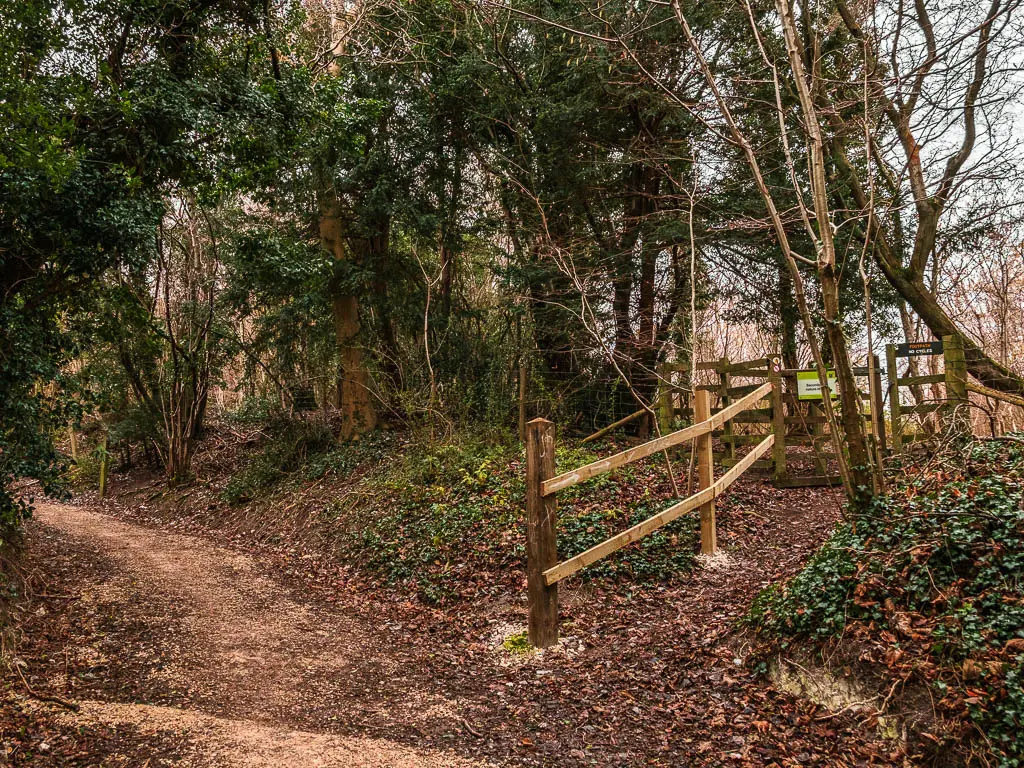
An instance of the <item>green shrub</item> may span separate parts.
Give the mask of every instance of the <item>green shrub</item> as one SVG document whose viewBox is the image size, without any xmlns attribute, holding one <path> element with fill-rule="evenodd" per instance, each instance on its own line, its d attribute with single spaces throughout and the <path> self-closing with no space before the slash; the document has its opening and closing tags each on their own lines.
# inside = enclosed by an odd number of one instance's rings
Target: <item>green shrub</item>
<svg viewBox="0 0 1024 768">
<path fill-rule="evenodd" d="M 465 586 L 464 573 L 470 563 L 511 572 L 521 568 L 525 552 L 523 516 L 525 457 L 518 443 L 463 436 L 459 442 L 430 446 L 406 446 L 391 465 L 368 481 L 369 497 L 375 500 L 338 535 L 341 549 L 392 584 L 402 582 L 413 585 L 424 600 L 437 603 L 454 597 Z M 667 481 L 657 468 L 639 480 L 632 471 L 606 475 L 559 494 L 558 533 L 560 557 L 570 557 L 655 513 L 669 502 L 659 502 L 651 488 Z M 647 583 L 673 578 L 691 569 L 697 537 L 695 520 L 691 517 L 675 522 L 580 573 L 582 579 L 618 578 Z M 556 454 L 556 465 L 560 471 L 592 461 L 597 457 L 589 450 L 561 447 Z"/>
<path fill-rule="evenodd" d="M 71 484 L 79 488 L 94 487 L 98 484 L 101 464 L 100 456 L 96 453 L 83 451 L 76 462 L 72 463 L 68 471 L 69 480 Z"/>
<path fill-rule="evenodd" d="M 528 632 L 520 632 L 512 634 L 505 638 L 502 644 L 504 650 L 513 655 L 522 656 L 531 653 L 534 649 L 529 640 Z"/>
<path fill-rule="evenodd" d="M 695 555 L 693 545 L 697 538 L 697 518 L 687 515 L 648 535 L 635 544 L 588 567 L 582 574 L 585 579 L 624 577 L 640 583 L 652 583 L 669 579 L 692 568 Z M 665 504 L 654 506 L 645 502 L 625 510 L 616 508 L 573 515 L 571 506 L 559 514 L 558 527 L 559 558 L 565 559 L 575 556 L 657 513 Z"/>
<path fill-rule="evenodd" d="M 227 413 L 226 417 L 228 421 L 241 425 L 252 425 L 259 426 L 281 420 L 283 413 L 279 399 L 274 395 L 273 397 L 247 397 L 240 403 L 239 407 Z"/>
<path fill-rule="evenodd" d="M 782 637 L 805 637 L 820 639 L 838 635 L 845 625 L 847 618 L 847 607 L 854 585 L 852 578 L 857 568 L 852 552 L 856 545 L 856 537 L 851 526 L 842 526 L 812 558 L 806 567 L 784 587 L 775 585 L 762 592 L 752 604 L 751 617 L 755 624 Z"/>
</svg>

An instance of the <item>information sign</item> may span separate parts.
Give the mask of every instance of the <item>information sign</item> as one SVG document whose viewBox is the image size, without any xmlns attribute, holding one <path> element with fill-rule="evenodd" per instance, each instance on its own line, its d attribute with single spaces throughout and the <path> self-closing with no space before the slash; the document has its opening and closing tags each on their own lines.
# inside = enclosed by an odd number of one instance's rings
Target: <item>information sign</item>
<svg viewBox="0 0 1024 768">
<path fill-rule="evenodd" d="M 813 370 L 799 371 L 796 373 L 797 381 L 797 392 L 799 400 L 822 400 L 822 390 L 817 371 Z M 838 387 L 835 372 L 830 370 L 828 373 L 828 384 L 834 398 L 838 395 Z"/>
<path fill-rule="evenodd" d="M 944 348 L 942 341 L 933 341 L 931 342 L 911 342 L 895 345 L 895 352 L 896 357 L 926 356 L 943 354 Z"/>
</svg>

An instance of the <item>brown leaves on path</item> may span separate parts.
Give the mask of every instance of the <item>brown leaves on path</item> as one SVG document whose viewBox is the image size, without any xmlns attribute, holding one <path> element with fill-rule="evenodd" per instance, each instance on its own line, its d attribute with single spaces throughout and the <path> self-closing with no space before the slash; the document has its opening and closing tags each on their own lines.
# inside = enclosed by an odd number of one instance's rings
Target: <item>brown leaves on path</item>
<svg viewBox="0 0 1024 768">
<path fill-rule="evenodd" d="M 282 550 L 234 541 L 231 549 L 214 545 L 207 536 L 174 533 L 81 508 L 47 506 L 31 530 L 38 564 L 51 572 L 53 593 L 81 592 L 62 618 L 34 617 L 26 650 L 34 686 L 83 703 L 82 721 L 21 700 L 15 705 L 29 730 L 89 755 L 148 755 L 155 765 L 397 765 L 552 765 L 568 766 L 697 765 L 899 765 L 900 753 L 848 713 L 832 716 L 769 686 L 744 667 L 745 640 L 738 623 L 758 589 L 794 572 L 829 531 L 837 514 L 830 497 L 815 491 L 780 492 L 753 481 L 743 485 L 721 506 L 719 530 L 728 557 L 701 567 L 684 584 L 640 589 L 622 583 L 593 587 L 570 581 L 563 591 L 563 648 L 512 660 L 495 637 L 495 627 L 522 625 L 526 613 L 519 594 L 468 600 L 442 610 L 418 605 L 386 589 L 355 588 L 340 564 L 279 556 Z M 36 738 L 34 765 L 98 765 L 107 763 L 41 758 Z"/>
</svg>

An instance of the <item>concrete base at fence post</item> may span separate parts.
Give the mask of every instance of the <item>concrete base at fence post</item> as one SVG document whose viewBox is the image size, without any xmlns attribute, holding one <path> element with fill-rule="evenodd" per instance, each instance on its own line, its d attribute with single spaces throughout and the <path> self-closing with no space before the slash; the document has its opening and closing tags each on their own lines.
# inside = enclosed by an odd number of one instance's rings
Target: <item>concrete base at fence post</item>
<svg viewBox="0 0 1024 768">
<path fill-rule="evenodd" d="M 553 422 L 538 417 L 526 425 L 527 476 L 526 481 L 527 545 L 527 573 L 529 612 L 528 627 L 530 644 L 538 648 L 550 647 L 558 642 L 558 583 L 548 586 L 544 581 L 543 572 L 557 564 L 556 521 L 556 499 L 554 494 L 543 495 L 542 482 L 554 476 L 555 428 Z"/>
</svg>

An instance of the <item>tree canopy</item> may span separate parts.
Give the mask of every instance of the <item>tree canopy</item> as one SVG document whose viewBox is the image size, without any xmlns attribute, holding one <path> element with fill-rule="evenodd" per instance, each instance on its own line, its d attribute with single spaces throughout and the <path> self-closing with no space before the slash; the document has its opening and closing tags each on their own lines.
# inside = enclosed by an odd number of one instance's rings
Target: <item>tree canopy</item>
<svg viewBox="0 0 1024 768">
<path fill-rule="evenodd" d="M 28 507 L 14 484 L 29 476 L 56 494 L 65 460 L 54 438 L 84 417 L 155 449 L 172 483 L 186 483 L 212 391 L 285 408 L 336 408 L 345 440 L 394 422 L 448 429 L 460 423 L 514 424 L 522 377 L 530 409 L 579 428 L 601 426 L 654 402 L 662 363 L 777 352 L 789 366 L 833 366 L 846 378 L 886 339 L 961 336 L 976 380 L 1006 392 L 1023 392 L 1019 326 L 981 311 L 973 325 L 963 319 L 964 285 L 987 286 L 973 255 L 984 248 L 1019 257 L 1020 158 L 1014 132 L 1020 35 L 1017 5 L 998 0 L 982 8 L 957 0 L 918 3 L 772 2 L 441 2 L 267 3 L 222 1 L 4 0 L 0 24 L 0 510 L 12 524 Z M 860 416 L 846 398 L 838 416 L 852 467 L 866 465 Z"/>
</svg>

